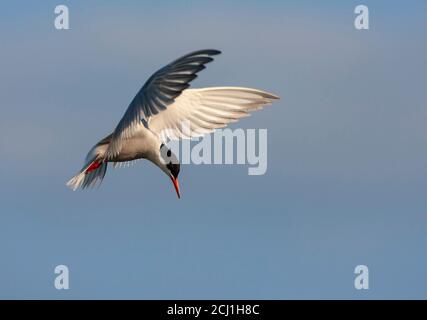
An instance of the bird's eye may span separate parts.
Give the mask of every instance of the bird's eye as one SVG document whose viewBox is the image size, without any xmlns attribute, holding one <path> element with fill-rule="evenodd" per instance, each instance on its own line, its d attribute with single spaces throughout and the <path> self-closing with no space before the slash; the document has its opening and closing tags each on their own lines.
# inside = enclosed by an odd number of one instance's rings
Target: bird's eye
<svg viewBox="0 0 427 320">
<path fill-rule="evenodd" d="M 171 157 L 171 152 L 170 148 L 167 152 L 167 156 L 170 157 Z"/>
</svg>

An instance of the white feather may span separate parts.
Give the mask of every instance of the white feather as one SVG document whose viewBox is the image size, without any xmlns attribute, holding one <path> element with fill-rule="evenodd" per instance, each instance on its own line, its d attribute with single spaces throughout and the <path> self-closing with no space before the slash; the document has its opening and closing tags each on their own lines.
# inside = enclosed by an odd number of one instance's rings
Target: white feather
<svg viewBox="0 0 427 320">
<path fill-rule="evenodd" d="M 256 89 L 237 87 L 211 87 L 213 88 L 193 89 L 184 90 L 180 96 L 165 110 L 155 115 L 150 118 L 149 127 L 152 131 L 157 133 L 163 141 L 197 137 L 209 133 L 218 128 L 224 127 L 229 123 L 238 121 L 238 119 L 249 116 L 252 111 L 258 110 L 269 104 L 278 97 L 270 93 Z M 190 132 L 188 133 L 185 128 L 188 123 Z"/>
</svg>

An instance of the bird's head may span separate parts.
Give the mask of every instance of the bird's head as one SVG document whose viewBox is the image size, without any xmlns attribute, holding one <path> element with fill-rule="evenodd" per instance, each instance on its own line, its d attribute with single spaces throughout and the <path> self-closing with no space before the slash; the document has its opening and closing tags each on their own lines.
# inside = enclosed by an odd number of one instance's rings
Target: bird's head
<svg viewBox="0 0 427 320">
<path fill-rule="evenodd" d="M 170 177 L 175 188 L 178 198 L 180 198 L 180 189 L 179 184 L 178 177 L 180 170 L 180 164 L 178 159 L 166 145 L 162 144 L 159 151 L 159 163 L 157 164 L 162 170 L 164 172 Z"/>
</svg>

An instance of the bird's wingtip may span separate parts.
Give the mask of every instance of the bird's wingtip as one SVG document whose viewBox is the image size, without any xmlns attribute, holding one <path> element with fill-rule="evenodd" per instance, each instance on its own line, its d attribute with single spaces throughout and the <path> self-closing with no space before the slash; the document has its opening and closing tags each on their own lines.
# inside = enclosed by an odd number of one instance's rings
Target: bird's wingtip
<svg viewBox="0 0 427 320">
<path fill-rule="evenodd" d="M 200 50 L 200 52 L 203 52 L 207 54 L 212 56 L 214 55 L 218 55 L 222 53 L 220 50 L 214 49 L 206 49 L 204 50 Z"/>
<path fill-rule="evenodd" d="M 273 100 L 280 100 L 281 98 L 277 95 L 273 93 L 270 93 L 272 101 Z"/>
</svg>

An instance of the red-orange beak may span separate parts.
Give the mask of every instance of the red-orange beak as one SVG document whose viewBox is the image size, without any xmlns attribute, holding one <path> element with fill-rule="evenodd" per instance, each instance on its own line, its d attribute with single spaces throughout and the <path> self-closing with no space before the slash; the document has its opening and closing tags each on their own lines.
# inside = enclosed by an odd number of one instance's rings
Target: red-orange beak
<svg viewBox="0 0 427 320">
<path fill-rule="evenodd" d="M 179 182 L 177 178 L 171 177 L 171 179 L 175 188 L 178 198 L 180 198 L 180 191 Z"/>
</svg>

